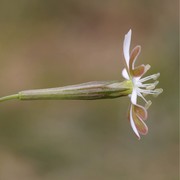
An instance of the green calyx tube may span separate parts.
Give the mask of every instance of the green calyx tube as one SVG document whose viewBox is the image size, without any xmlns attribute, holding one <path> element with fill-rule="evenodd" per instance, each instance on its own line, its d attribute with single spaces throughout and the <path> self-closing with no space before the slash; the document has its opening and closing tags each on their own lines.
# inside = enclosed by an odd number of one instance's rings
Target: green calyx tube
<svg viewBox="0 0 180 180">
<path fill-rule="evenodd" d="M 97 81 L 80 84 L 61 87 L 55 88 L 39 89 L 22 91 L 16 94 L 7 96 L 0 98 L 0 102 L 14 99 L 25 100 L 88 100 L 105 99 L 109 99 L 116 98 L 124 96 L 126 96 L 132 93 L 132 82 L 128 80 L 122 82 L 116 81 Z"/>
</svg>

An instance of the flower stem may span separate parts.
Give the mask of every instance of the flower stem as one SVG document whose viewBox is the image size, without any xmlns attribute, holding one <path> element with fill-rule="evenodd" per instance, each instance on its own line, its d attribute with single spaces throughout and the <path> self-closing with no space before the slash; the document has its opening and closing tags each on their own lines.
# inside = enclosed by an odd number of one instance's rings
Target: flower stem
<svg viewBox="0 0 180 180">
<path fill-rule="evenodd" d="M 104 99 L 108 99 L 115 98 L 128 95 L 131 94 L 132 90 L 132 83 L 127 80 L 122 82 L 116 81 L 99 81 L 91 82 L 80 84 L 67 86 L 63 87 L 53 88 L 44 89 L 28 90 L 22 91 L 17 94 L 13 95 L 7 96 L 0 98 L 0 102 L 3 101 L 14 99 L 25 100 L 87 100 Z"/>
<path fill-rule="evenodd" d="M 19 94 L 12 94 L 14 95 L 5 96 L 0 98 L 0 102 L 1 102 L 14 99 L 19 99 Z"/>
</svg>

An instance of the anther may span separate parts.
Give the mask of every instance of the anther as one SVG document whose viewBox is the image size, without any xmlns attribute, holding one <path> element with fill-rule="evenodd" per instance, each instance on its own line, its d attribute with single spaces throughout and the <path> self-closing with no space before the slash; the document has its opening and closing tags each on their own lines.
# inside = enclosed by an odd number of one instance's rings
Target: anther
<svg viewBox="0 0 180 180">
<path fill-rule="evenodd" d="M 153 80 L 159 79 L 158 78 L 160 75 L 160 73 L 156 73 L 158 74 L 154 74 Z"/>
<path fill-rule="evenodd" d="M 156 92 L 152 95 L 155 97 L 156 97 L 163 92 L 163 89 L 161 88 L 153 90 Z"/>
<path fill-rule="evenodd" d="M 145 67 L 145 72 L 147 72 L 151 67 L 148 63 Z"/>
<path fill-rule="evenodd" d="M 155 85 L 153 84 L 150 85 L 145 88 L 148 90 L 153 90 L 155 87 Z"/>
<path fill-rule="evenodd" d="M 150 100 L 145 104 L 145 108 L 146 110 L 151 106 L 152 102 Z"/>
<path fill-rule="evenodd" d="M 155 82 L 151 84 L 146 87 L 147 90 L 151 90 L 155 89 L 155 88 L 159 82 L 160 81 L 155 81 Z"/>
</svg>

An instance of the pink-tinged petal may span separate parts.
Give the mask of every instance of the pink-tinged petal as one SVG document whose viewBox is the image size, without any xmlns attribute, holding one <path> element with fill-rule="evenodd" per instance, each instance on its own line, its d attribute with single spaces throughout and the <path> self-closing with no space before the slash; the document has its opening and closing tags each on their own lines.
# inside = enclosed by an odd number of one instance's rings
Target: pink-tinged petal
<svg viewBox="0 0 180 180">
<path fill-rule="evenodd" d="M 137 92 L 134 88 L 131 95 L 131 100 L 132 104 L 137 104 Z"/>
<path fill-rule="evenodd" d="M 135 123 L 136 128 L 140 134 L 145 135 L 148 133 L 148 128 L 146 124 L 145 124 L 143 120 L 142 120 L 137 116 L 136 115 L 133 109 L 133 106 L 132 108 L 132 118 L 134 121 L 134 125 Z"/>
<path fill-rule="evenodd" d="M 137 104 L 135 105 L 134 106 L 134 112 L 140 119 L 145 120 L 146 120 L 148 115 L 147 116 L 147 111 L 144 107 Z"/>
<path fill-rule="evenodd" d="M 141 51 L 141 46 L 136 46 L 132 51 L 130 56 L 129 67 L 130 72 L 132 72 L 133 68 L 134 70 L 134 65 L 137 58 Z"/>
<path fill-rule="evenodd" d="M 130 122 L 130 112 L 132 104 L 131 106 L 131 103 L 128 109 L 128 119 Z"/>
<path fill-rule="evenodd" d="M 130 123 L 132 128 L 134 132 L 138 138 L 139 140 L 140 138 L 140 137 L 139 133 L 137 129 L 137 125 L 136 127 L 133 117 L 133 105 L 131 105 L 129 114 L 130 118 Z"/>
<path fill-rule="evenodd" d="M 142 77 L 144 75 L 145 71 L 145 65 L 141 65 L 135 68 L 130 72 L 132 72 L 132 76 L 135 77 Z"/>
<path fill-rule="evenodd" d="M 130 55 L 129 50 L 130 50 L 131 36 L 132 32 L 130 28 L 129 32 L 125 35 L 123 46 L 124 57 L 127 65 L 127 67 L 129 67 L 129 63 Z"/>
<path fill-rule="evenodd" d="M 126 69 L 125 67 L 122 71 L 122 75 L 125 79 L 129 80 L 130 79 Z"/>
<path fill-rule="evenodd" d="M 141 77 L 144 76 L 144 75 L 150 69 L 151 66 L 148 64 L 147 65 L 141 65 L 141 66 L 144 66 L 144 72 L 143 72 L 143 69 L 142 70 L 140 70 L 141 72 L 139 74 L 142 74 L 140 76 L 138 75 L 138 76 L 137 75 L 134 75 L 134 78 L 138 81 Z M 139 68 L 140 66 L 138 67 L 137 68 Z M 136 68 L 134 70 L 136 69 Z M 136 74 L 136 73 L 135 73 Z M 138 74 L 138 73 L 137 74 Z M 135 77 L 136 76 L 136 77 Z"/>
</svg>

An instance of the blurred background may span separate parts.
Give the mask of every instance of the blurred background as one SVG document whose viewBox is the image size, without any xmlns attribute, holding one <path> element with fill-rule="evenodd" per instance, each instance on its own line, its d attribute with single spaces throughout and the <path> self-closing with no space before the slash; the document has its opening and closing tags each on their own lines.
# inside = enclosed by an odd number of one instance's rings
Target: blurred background
<svg viewBox="0 0 180 180">
<path fill-rule="evenodd" d="M 127 119 L 127 110 L 130 102 L 128 97 L 109 100 L 83 101 L 30 101 L 26 102 L 12 101 L 1 103 L 0 114 L 0 180 L 102 180 L 145 180 L 178 180 L 178 136 L 178 114 L 179 108 L 178 99 L 179 83 L 178 70 L 179 66 L 178 57 L 179 46 L 178 11 L 178 1 L 174 0 L 155 1 L 132 0 L 85 0 L 53 0 L 24 0 L 10 1 L 0 0 L 0 96 L 12 94 L 22 90 L 63 86 L 97 80 L 123 80 L 121 73 L 123 66 L 123 59 L 122 48 L 124 36 L 131 27 L 133 32 L 131 48 L 138 44 L 142 45 L 142 52 L 137 62 L 152 65 L 149 74 L 161 72 L 159 87 L 163 87 L 164 91 L 158 98 L 148 97 L 154 103 L 150 109 L 147 124 L 150 132 L 139 141 L 134 135 Z"/>
</svg>

